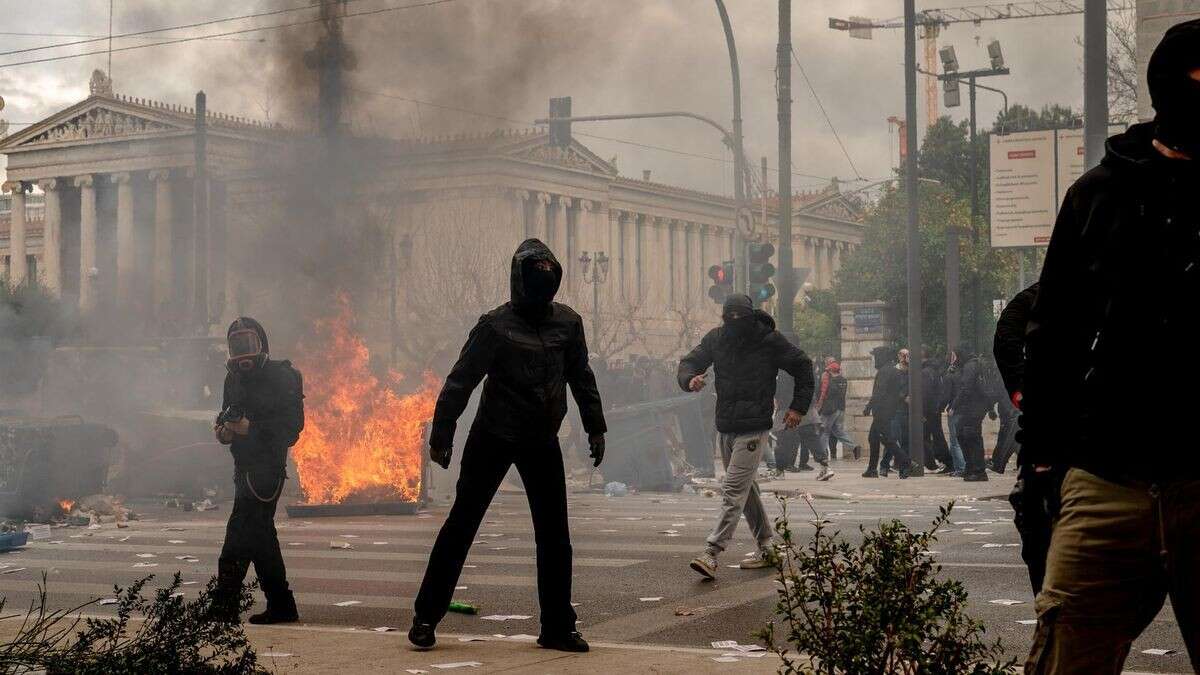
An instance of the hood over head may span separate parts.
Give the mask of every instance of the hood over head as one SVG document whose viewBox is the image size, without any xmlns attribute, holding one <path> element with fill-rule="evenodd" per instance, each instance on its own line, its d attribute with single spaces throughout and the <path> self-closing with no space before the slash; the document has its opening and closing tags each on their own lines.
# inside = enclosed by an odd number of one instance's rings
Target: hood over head
<svg viewBox="0 0 1200 675">
<path fill-rule="evenodd" d="M 1150 57 L 1146 79 L 1152 105 L 1156 112 L 1154 121 L 1155 137 L 1166 146 L 1189 155 L 1195 160 L 1200 160 L 1200 82 L 1190 77 L 1191 72 L 1200 68 L 1200 19 L 1179 23 L 1168 30 Z"/>
<path fill-rule="evenodd" d="M 897 357 L 897 349 L 894 347 L 883 345 L 873 349 L 871 353 L 874 359 L 874 365 L 877 370 L 896 363 Z"/>
<path fill-rule="evenodd" d="M 543 242 L 533 237 L 522 242 L 512 257 L 510 277 L 510 296 L 512 304 L 518 311 L 531 311 L 538 313 L 547 310 L 559 288 L 562 278 L 562 268 L 552 252 Z"/>
<path fill-rule="evenodd" d="M 269 354 L 269 343 L 265 330 L 260 322 L 250 317 L 239 317 L 232 322 L 227 330 L 227 342 L 229 351 L 228 368 L 234 372 L 242 372 L 249 371 L 262 366 Z"/>
</svg>

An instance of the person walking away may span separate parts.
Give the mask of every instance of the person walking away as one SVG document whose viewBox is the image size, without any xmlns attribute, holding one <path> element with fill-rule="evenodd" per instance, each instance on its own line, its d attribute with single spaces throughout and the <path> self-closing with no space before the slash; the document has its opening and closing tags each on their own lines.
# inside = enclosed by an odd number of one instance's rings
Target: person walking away
<svg viewBox="0 0 1200 675">
<path fill-rule="evenodd" d="M 802 419 L 798 428 L 801 441 L 802 452 L 805 457 L 811 455 L 821 467 L 820 471 L 816 477 L 817 481 L 826 481 L 832 478 L 834 473 L 829 466 L 828 444 L 822 437 L 821 417 L 818 413 L 815 400 L 809 407 Z"/>
<path fill-rule="evenodd" d="M 234 500 L 217 566 L 218 571 L 213 607 L 225 620 L 236 621 L 241 589 L 251 563 L 267 603 L 266 610 L 248 618 L 251 624 L 290 623 L 299 619 L 294 596 L 290 588 L 273 518 L 286 478 L 287 451 L 297 441 L 304 426 L 303 385 L 302 374 L 287 361 L 269 359 L 269 344 L 264 327 L 252 317 L 241 317 L 232 322 L 227 331 L 228 358 L 221 413 L 213 430 L 219 443 L 229 445 L 234 462 Z"/>
<path fill-rule="evenodd" d="M 911 472 L 908 435 L 909 431 L 909 349 L 902 349 L 898 351 L 893 382 L 895 390 L 893 395 L 896 399 L 895 408 L 890 423 L 890 434 L 892 441 L 883 455 L 879 470 L 880 477 L 885 477 L 889 474 L 891 461 L 894 461 L 900 478 L 905 480 Z"/>
<path fill-rule="evenodd" d="M 793 396 L 794 388 L 794 379 L 785 372 L 778 377 L 776 390 L 775 403 L 774 430 L 771 434 L 774 438 L 774 445 L 776 468 L 788 472 L 795 472 L 814 471 L 813 467 L 807 464 L 807 454 L 803 458 L 799 467 L 795 466 L 802 445 L 799 427 L 793 428 L 787 428 L 782 422 Z"/>
<path fill-rule="evenodd" d="M 698 392 L 705 388 L 708 368 L 713 367 L 716 378 L 716 422 L 722 459 L 726 469 L 721 488 L 722 498 L 721 512 L 704 551 L 690 562 L 691 567 L 707 579 L 716 578 L 717 557 L 725 550 L 743 513 L 757 544 L 757 553 L 740 563 L 743 569 L 768 567 L 773 563 L 774 555 L 771 548 L 772 528 L 762 504 L 755 476 L 772 424 L 777 373 L 782 369 L 796 381 L 784 420 L 785 428 L 796 428 L 813 399 L 813 375 L 811 359 L 777 331 L 771 315 L 754 309 L 749 296 L 734 293 L 725 300 L 722 310 L 722 325 L 709 331 L 697 346 L 680 361 L 677 374 L 678 385 L 685 391 Z"/>
<path fill-rule="evenodd" d="M 876 373 L 873 384 L 871 396 L 863 411 L 863 416 L 870 416 L 872 420 L 868 435 L 869 453 L 868 466 L 862 477 L 879 477 L 878 467 L 881 448 L 886 451 L 894 441 L 891 425 L 895 410 L 898 405 L 901 385 L 897 380 L 895 367 L 897 354 L 897 349 L 887 346 L 879 346 L 872 350 Z"/>
<path fill-rule="evenodd" d="M 942 378 L 942 385 L 939 391 L 942 408 L 946 411 L 948 436 L 947 440 L 948 450 L 951 460 L 950 470 L 944 469 L 940 472 L 951 477 L 961 477 L 965 470 L 965 460 L 962 449 L 958 440 L 958 430 L 960 426 L 960 419 L 953 409 L 953 402 L 957 396 L 961 381 L 961 369 L 962 361 L 956 348 L 950 354 L 948 367 Z"/>
<path fill-rule="evenodd" d="M 435 542 L 416 600 L 409 641 L 422 650 L 435 646 L 435 627 L 445 616 L 469 549 L 486 511 L 507 471 L 515 465 L 524 485 L 534 527 L 541 628 L 537 643 L 545 648 L 574 652 L 588 652 L 589 646 L 576 629 L 576 615 L 571 603 L 572 553 L 568 523 L 564 468 L 557 435 L 567 410 L 566 390 L 569 386 L 589 441 L 594 466 L 599 466 L 604 456 L 606 426 L 594 375 L 588 363 L 588 351 L 581 317 L 567 305 L 553 302 L 562 280 L 562 268 L 549 248 L 538 239 L 527 239 L 518 246 L 510 266 L 510 301 L 481 316 L 469 336 L 437 399 L 429 439 L 431 460 L 447 469 L 458 419 L 466 407 L 474 389 L 486 378 L 476 415 L 464 447 L 455 500 Z"/>
<path fill-rule="evenodd" d="M 843 445 L 843 454 L 849 447 L 857 461 L 861 456 L 861 449 L 849 435 L 845 428 L 845 411 L 848 388 L 848 380 L 841 374 L 840 365 L 836 360 L 831 360 L 823 373 L 816 406 L 821 417 L 821 443 L 823 447 L 834 448 L 839 440 Z M 834 456 L 831 449 L 830 458 Z"/>
<path fill-rule="evenodd" d="M 1200 332 L 1200 207 L 1195 190 L 1200 177 L 1200 19 L 1170 27 L 1149 59 L 1146 80 L 1155 118 L 1108 139 L 1105 158 L 1067 190 L 1049 245 L 1029 326 L 1023 400 L 1022 460 L 1039 470 L 1065 467 L 1060 510 L 1053 530 L 1043 588 L 1037 598 L 1038 627 L 1025 672 L 1119 674 L 1134 642 L 1157 615 L 1168 598 L 1193 671 L 1200 670 L 1200 457 L 1194 442 L 1148 445 L 1144 425 L 1121 423 L 1131 392 L 1171 392 L 1154 400 L 1156 416 L 1186 424 L 1200 407 L 1200 359 L 1177 358 L 1170 368 L 1130 368 L 1129 357 L 1161 353 L 1186 354 Z M 1131 449 L 1152 448 L 1153 458 L 1130 458 Z"/>
<path fill-rule="evenodd" d="M 952 461 L 942 426 L 942 405 L 939 399 L 939 392 L 941 388 L 941 376 L 938 357 L 934 356 L 924 360 L 922 368 L 923 391 L 927 392 L 923 398 L 925 446 L 928 451 L 925 457 L 925 467 L 931 471 L 939 471 L 938 462 L 942 464 L 941 470 L 947 472 L 951 470 Z"/>
<path fill-rule="evenodd" d="M 989 479 L 986 474 L 982 425 L 983 419 L 995 405 L 995 401 L 987 395 L 984 369 L 985 365 L 979 357 L 963 348 L 958 348 L 957 353 L 965 359 L 952 408 L 953 414 L 958 416 L 958 438 L 966 464 L 962 480 L 969 482 L 985 482 Z"/>
</svg>

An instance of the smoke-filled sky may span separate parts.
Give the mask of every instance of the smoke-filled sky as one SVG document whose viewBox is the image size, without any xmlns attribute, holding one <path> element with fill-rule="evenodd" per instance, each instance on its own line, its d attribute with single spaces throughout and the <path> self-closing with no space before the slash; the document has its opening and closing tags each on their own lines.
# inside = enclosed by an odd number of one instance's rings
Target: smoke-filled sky
<svg viewBox="0 0 1200 675">
<path fill-rule="evenodd" d="M 516 123 L 411 103 L 415 99 L 528 123 L 545 115 L 549 96 L 572 95 L 575 115 L 680 109 L 707 115 L 727 124 L 731 114 L 729 62 L 718 14 L 711 0 L 450 0 L 438 5 L 346 18 L 345 33 L 358 61 L 350 80 L 352 124 L 358 129 L 396 136 L 482 131 Z M 319 31 L 311 25 L 114 53 L 111 59 L 116 92 L 188 105 L 197 89 L 207 91 L 210 110 L 310 127 L 315 86 L 301 59 Z M 876 31 L 873 41 L 855 40 L 827 28 L 828 16 L 891 18 L 903 13 L 901 0 L 804 0 L 793 3 L 793 47 L 862 178 L 888 177 L 898 144 L 885 119 L 903 113 L 902 30 Z M 1011 102 L 1035 106 L 1056 103 L 1082 108 L 1081 16 L 956 25 L 942 32 L 940 46 L 955 45 L 962 69 L 987 66 L 986 42 L 999 37 L 1013 75 L 987 82 L 1007 90 Z M 721 193 L 732 191 L 731 169 L 729 153 L 709 127 L 684 119 L 575 125 L 579 139 L 605 158 L 616 157 L 621 173 L 633 177 L 650 168 L 655 180 Z M 761 155 L 776 166 L 775 64 L 777 25 L 775 0 L 727 0 L 741 61 L 747 154 L 757 168 Z M 0 57 L 0 94 L 8 104 L 0 114 L 17 130 L 85 97 L 91 70 L 106 67 L 104 55 L 9 67 L 2 63 L 103 49 L 104 42 Z M 107 35 L 109 2 L 103 0 L 6 0 L 0 53 L 68 40 L 60 34 Z M 793 68 L 794 167 L 796 188 L 813 188 L 825 177 L 856 178 L 798 69 Z M 215 0 L 115 0 L 114 34 L 312 4 L 316 0 L 260 0 L 232 3 Z M 154 40 L 294 22 L 317 15 L 312 9 L 156 34 Z M 415 4 L 418 0 L 350 0 L 348 13 Z M 985 127 L 1000 108 L 999 96 L 980 91 L 979 118 Z M 918 8 L 944 7 L 973 2 L 918 2 Z M 117 48 L 152 41 L 132 37 L 114 41 Z M 965 105 L 950 112 L 958 119 L 966 115 Z M 708 158 L 649 148 L 649 144 Z"/>
</svg>

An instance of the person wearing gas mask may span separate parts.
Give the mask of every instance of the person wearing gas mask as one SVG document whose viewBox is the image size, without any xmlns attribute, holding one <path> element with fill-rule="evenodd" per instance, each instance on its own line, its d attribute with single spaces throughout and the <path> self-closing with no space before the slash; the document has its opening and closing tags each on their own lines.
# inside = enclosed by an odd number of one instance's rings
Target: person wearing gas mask
<svg viewBox="0 0 1200 675">
<path fill-rule="evenodd" d="M 1149 59 L 1146 80 L 1156 118 L 1108 139 L 1105 158 L 1069 188 L 1052 234 L 1028 325 L 1022 407 L 1021 462 L 1039 473 L 1065 469 L 1042 589 L 1036 599 L 1038 629 L 1026 666 L 1026 673 L 1119 673 L 1137 636 L 1156 618 L 1168 597 L 1193 669 L 1200 673 L 1200 452 L 1187 439 L 1165 446 L 1147 443 L 1143 424 L 1113 424 L 1127 412 L 1130 391 L 1172 392 L 1155 400 L 1154 416 L 1186 424 L 1200 406 L 1200 359 L 1177 358 L 1168 369 L 1129 368 L 1129 355 L 1186 353 L 1200 331 L 1200 206 L 1195 193 L 1200 183 L 1200 19 L 1169 28 Z M 1132 450 L 1154 455 L 1143 460 L 1131 458 Z"/>
<path fill-rule="evenodd" d="M 457 422 L 475 388 L 486 378 L 476 415 L 464 447 L 454 503 L 436 539 L 415 604 L 409 641 L 420 650 L 434 647 L 436 626 L 445 616 L 468 551 L 486 511 L 510 466 L 517 466 L 530 506 L 535 534 L 541 630 L 537 643 L 545 648 L 586 653 L 590 647 L 575 628 L 576 616 L 571 604 L 572 550 L 568 525 L 564 466 L 557 436 L 567 410 L 566 389 L 569 384 L 588 439 L 593 466 L 599 466 L 604 456 L 606 425 L 595 377 L 588 363 L 588 352 L 582 319 L 571 307 L 552 301 L 562 281 L 562 268 L 547 245 L 536 239 L 522 241 L 512 259 L 510 275 L 511 300 L 480 317 L 469 336 L 438 397 L 429 436 L 431 460 L 448 469 Z"/>
<path fill-rule="evenodd" d="M 755 477 L 768 442 L 773 418 L 778 370 L 784 370 L 794 381 L 791 398 L 784 416 L 784 427 L 795 430 L 812 403 L 814 383 L 812 362 L 807 355 L 776 330 L 774 321 L 767 313 L 755 309 L 749 297 L 743 294 L 732 294 L 724 302 L 722 312 L 723 324 L 707 333 L 698 345 L 680 361 L 677 372 L 678 385 L 686 392 L 700 392 L 706 385 L 707 370 L 712 366 L 716 377 L 716 424 L 719 445 L 726 472 L 721 486 L 722 506 L 717 524 L 707 539 L 705 550 L 690 563 L 690 567 L 707 579 L 715 579 L 718 555 L 724 551 L 744 512 L 758 547 L 755 553 L 741 562 L 742 569 L 764 568 L 773 564 L 771 524 L 764 511 Z"/>
<path fill-rule="evenodd" d="M 218 563 L 218 578 L 214 605 L 226 620 L 236 620 L 238 599 L 249 565 L 253 562 L 258 583 L 267 600 L 266 610 L 249 618 L 250 623 L 261 624 L 293 622 L 299 620 L 296 604 L 286 578 L 286 572 L 274 523 L 274 516 L 286 476 L 287 451 L 297 440 L 304 426 L 303 383 L 301 373 L 286 360 L 278 361 L 269 358 L 267 335 L 259 321 L 242 316 L 232 323 L 227 332 L 229 358 L 223 390 L 222 411 L 214 428 L 218 442 L 230 446 L 234 462 L 235 497 Z"/>
</svg>

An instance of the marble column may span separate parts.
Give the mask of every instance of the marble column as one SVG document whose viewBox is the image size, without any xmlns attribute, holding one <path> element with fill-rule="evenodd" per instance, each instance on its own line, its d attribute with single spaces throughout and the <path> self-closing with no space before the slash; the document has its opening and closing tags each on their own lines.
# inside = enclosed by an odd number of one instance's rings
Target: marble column
<svg viewBox="0 0 1200 675">
<path fill-rule="evenodd" d="M 9 284 L 14 287 L 26 282 L 28 269 L 27 260 L 26 231 L 27 227 L 26 214 L 26 193 L 30 187 L 22 181 L 8 181 L 3 186 L 4 191 L 11 192 L 10 231 L 9 248 Z"/>
<path fill-rule="evenodd" d="M 149 176 L 155 187 L 154 253 L 153 274 L 153 298 L 155 311 L 160 312 L 173 296 L 173 202 L 172 185 L 168 168 L 150 171 Z"/>
<path fill-rule="evenodd" d="M 824 279 L 826 289 L 832 288 L 833 284 L 833 274 L 834 268 L 833 263 L 834 251 L 836 242 L 829 240 L 825 240 L 824 253 L 825 274 Z"/>
<path fill-rule="evenodd" d="M 550 195 L 543 192 L 536 192 L 531 195 L 531 207 L 533 211 L 531 221 L 529 221 L 526 233 L 527 237 L 543 238 L 546 236 L 547 220 L 547 211 L 546 207 L 550 201 Z"/>
<path fill-rule="evenodd" d="M 667 267 L 667 305 L 668 309 L 676 308 L 677 298 L 678 262 L 676 254 L 677 235 L 679 221 L 675 219 L 668 219 L 666 223 L 667 237 L 666 247 Z"/>
<path fill-rule="evenodd" d="M 78 175 L 74 180 L 74 185 L 80 189 L 80 257 L 79 302 L 81 311 L 88 312 L 96 307 L 97 247 L 97 223 L 96 198 L 93 175 Z"/>
<path fill-rule="evenodd" d="M 702 231 L 704 227 L 701 223 L 688 223 L 689 257 L 689 306 L 699 306 L 705 295 L 705 287 L 707 268 L 704 264 L 703 257 Z"/>
<path fill-rule="evenodd" d="M 837 273 L 841 267 L 841 262 L 842 252 L 845 246 L 844 242 L 834 242 L 834 243 L 831 253 L 831 283 L 836 277 Z"/>
<path fill-rule="evenodd" d="M 117 282 L 117 300 L 121 307 L 128 307 L 133 298 L 135 275 L 135 245 L 134 236 L 132 175 L 126 171 L 110 175 L 111 181 L 117 185 L 117 211 L 116 224 L 117 246 L 116 274 Z"/>
<path fill-rule="evenodd" d="M 634 290 L 636 294 L 638 303 L 643 303 L 646 295 L 645 275 L 644 271 L 646 250 L 645 233 L 651 216 L 636 214 L 633 216 L 634 222 L 634 258 L 633 262 L 634 284 Z"/>
<path fill-rule="evenodd" d="M 556 255 L 565 255 L 570 203 L 570 198 L 559 194 L 554 200 L 552 231 L 547 234 L 548 239 L 547 244 Z"/>
<path fill-rule="evenodd" d="M 62 283 L 61 264 L 61 253 L 62 223 L 59 184 L 58 179 L 46 179 L 38 182 L 39 188 L 43 191 L 45 202 L 45 214 L 43 232 L 43 247 L 42 282 L 53 295 L 58 296 L 61 292 Z"/>
</svg>

